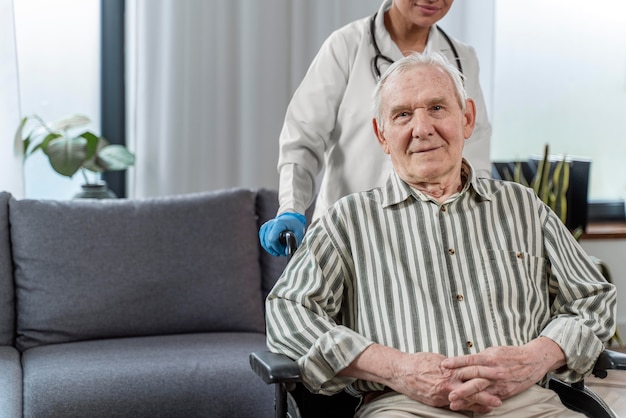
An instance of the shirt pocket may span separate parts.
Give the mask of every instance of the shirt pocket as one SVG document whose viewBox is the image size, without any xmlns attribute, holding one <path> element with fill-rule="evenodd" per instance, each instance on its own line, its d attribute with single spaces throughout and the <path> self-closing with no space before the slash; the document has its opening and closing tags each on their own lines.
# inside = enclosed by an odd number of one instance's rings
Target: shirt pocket
<svg viewBox="0 0 626 418">
<path fill-rule="evenodd" d="M 527 342 L 538 335 L 548 321 L 550 314 L 549 310 L 548 263 L 543 257 L 539 257 L 527 252 L 495 249 L 487 249 L 482 251 L 482 276 L 479 281 L 488 300 L 489 315 L 497 335 L 493 337 L 499 341 L 492 341 L 493 344 L 519 345 Z"/>
</svg>

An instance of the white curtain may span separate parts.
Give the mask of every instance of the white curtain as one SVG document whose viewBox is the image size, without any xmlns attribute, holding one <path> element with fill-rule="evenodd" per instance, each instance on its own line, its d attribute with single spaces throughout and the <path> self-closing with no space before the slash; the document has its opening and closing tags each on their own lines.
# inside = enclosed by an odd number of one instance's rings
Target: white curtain
<svg viewBox="0 0 626 418">
<path fill-rule="evenodd" d="M 0 191 L 7 191 L 19 198 L 23 197 L 24 190 L 23 177 L 23 164 L 21 148 L 21 142 L 15 141 L 15 132 L 20 120 L 20 113 L 17 60 L 15 40 L 15 27 L 13 5 L 13 0 L 0 0 L 0 56 L 2 60 L 0 66 L 0 185 Z"/>
<path fill-rule="evenodd" d="M 137 155 L 136 166 L 129 171 L 129 197 L 141 197 L 178 194 L 232 187 L 277 187 L 278 179 L 276 171 L 278 138 L 288 101 L 322 42 L 333 30 L 354 19 L 370 15 L 378 9 L 380 0 L 126 0 L 128 144 Z"/>
</svg>

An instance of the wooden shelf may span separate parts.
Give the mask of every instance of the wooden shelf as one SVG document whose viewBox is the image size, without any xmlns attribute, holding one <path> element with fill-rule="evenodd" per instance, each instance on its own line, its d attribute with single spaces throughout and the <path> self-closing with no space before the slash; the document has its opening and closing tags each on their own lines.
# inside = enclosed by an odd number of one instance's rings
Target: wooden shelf
<svg viewBox="0 0 626 418">
<path fill-rule="evenodd" d="M 594 222 L 587 225 L 586 231 L 581 238 L 582 240 L 611 239 L 626 239 L 626 222 L 622 221 L 620 222 Z"/>
</svg>

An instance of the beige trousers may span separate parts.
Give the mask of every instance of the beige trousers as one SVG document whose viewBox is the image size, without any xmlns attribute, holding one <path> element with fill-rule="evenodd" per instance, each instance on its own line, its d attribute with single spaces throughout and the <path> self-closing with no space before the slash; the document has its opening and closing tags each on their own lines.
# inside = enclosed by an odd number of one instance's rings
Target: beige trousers
<svg viewBox="0 0 626 418">
<path fill-rule="evenodd" d="M 535 385 L 526 391 L 504 401 L 501 406 L 486 414 L 452 411 L 446 408 L 431 407 L 410 399 L 404 395 L 393 392 L 383 395 L 369 403 L 364 405 L 357 411 L 355 418 L 417 418 L 468 417 L 482 417 L 533 418 L 557 418 L 584 417 L 584 415 L 573 411 L 564 406 L 554 391 Z"/>
</svg>

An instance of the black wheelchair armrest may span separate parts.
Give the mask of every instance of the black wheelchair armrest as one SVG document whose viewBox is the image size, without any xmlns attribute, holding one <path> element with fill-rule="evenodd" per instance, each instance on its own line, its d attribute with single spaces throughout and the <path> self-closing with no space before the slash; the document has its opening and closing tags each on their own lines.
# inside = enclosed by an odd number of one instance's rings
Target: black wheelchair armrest
<svg viewBox="0 0 626 418">
<path fill-rule="evenodd" d="M 626 353 L 621 353 L 616 351 L 605 349 L 600 355 L 597 360 L 593 370 L 593 375 L 600 378 L 605 378 L 607 375 L 607 370 L 626 370 Z"/>
<path fill-rule="evenodd" d="M 300 382 L 301 376 L 299 368 L 296 362 L 287 356 L 267 351 L 257 351 L 250 354 L 249 359 L 252 370 L 267 384 L 275 384 L 275 417 L 280 418 L 288 417 L 288 393 L 294 390 L 297 382 Z"/>
<path fill-rule="evenodd" d="M 254 372 L 267 384 L 275 384 L 275 418 L 297 417 L 308 418 L 331 417 L 353 417 L 361 399 L 342 392 L 331 396 L 311 393 L 302 383 L 301 374 L 297 363 L 285 355 L 273 353 L 268 351 L 257 351 L 249 355 L 250 365 Z"/>
<path fill-rule="evenodd" d="M 250 354 L 249 359 L 251 367 L 256 374 L 267 384 L 282 383 L 292 383 L 299 382 L 301 378 L 299 367 L 295 361 L 285 355 L 274 353 L 267 351 L 258 351 Z"/>
</svg>

